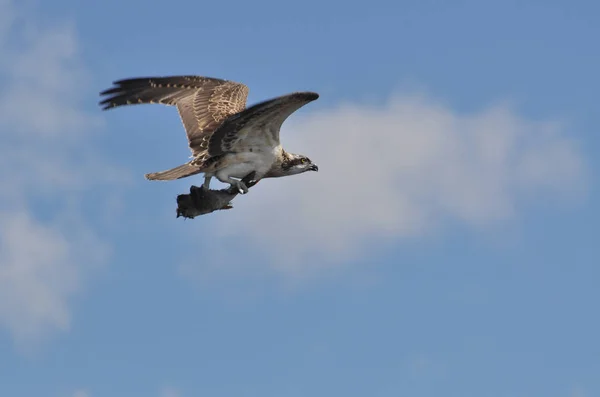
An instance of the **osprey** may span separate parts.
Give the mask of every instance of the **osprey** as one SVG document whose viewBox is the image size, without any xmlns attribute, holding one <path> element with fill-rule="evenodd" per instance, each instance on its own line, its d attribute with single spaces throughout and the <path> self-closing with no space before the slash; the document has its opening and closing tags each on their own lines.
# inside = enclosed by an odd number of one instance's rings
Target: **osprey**
<svg viewBox="0 0 600 397">
<path fill-rule="evenodd" d="M 193 159 L 182 165 L 165 171 L 146 174 L 148 180 L 174 180 L 204 172 L 204 188 L 208 189 L 212 177 L 237 188 L 240 193 L 248 193 L 248 188 L 240 179 L 255 171 L 255 180 L 299 174 L 308 171 L 318 171 L 318 167 L 306 156 L 287 152 L 281 146 L 279 136 L 281 125 L 295 111 L 320 96 L 315 92 L 296 92 L 259 103 L 246 108 L 246 102 L 249 89 L 246 85 L 222 79 L 198 76 L 172 76 L 125 79 L 113 82 L 114 87 L 99 93 L 107 97 L 100 102 L 104 110 L 125 105 L 153 103 L 176 106 L 186 132 Z"/>
</svg>

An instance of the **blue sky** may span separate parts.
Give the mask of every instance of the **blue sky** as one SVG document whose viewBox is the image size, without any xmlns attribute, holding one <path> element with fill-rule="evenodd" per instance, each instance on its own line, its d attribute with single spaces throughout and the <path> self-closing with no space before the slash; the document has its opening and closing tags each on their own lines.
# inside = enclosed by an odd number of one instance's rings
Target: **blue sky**
<svg viewBox="0 0 600 397">
<path fill-rule="evenodd" d="M 597 312 L 600 276 L 598 179 L 600 59 L 597 47 L 599 4 L 591 1 L 319 2 L 163 2 L 21 2 L 0 0 L 0 375 L 0 396 L 27 397 L 355 396 L 600 397 L 600 322 Z M 249 104 L 300 89 L 319 92 L 321 97 L 289 118 L 280 135 L 287 150 L 306 154 L 320 166 L 320 172 L 264 182 L 234 201 L 234 210 L 186 221 L 175 218 L 175 196 L 202 180 L 196 177 L 163 184 L 146 181 L 142 174 L 178 166 L 190 156 L 176 109 L 158 106 L 133 107 L 102 113 L 97 105 L 99 92 L 121 77 L 194 73 L 245 82 L 250 88 Z"/>
</svg>

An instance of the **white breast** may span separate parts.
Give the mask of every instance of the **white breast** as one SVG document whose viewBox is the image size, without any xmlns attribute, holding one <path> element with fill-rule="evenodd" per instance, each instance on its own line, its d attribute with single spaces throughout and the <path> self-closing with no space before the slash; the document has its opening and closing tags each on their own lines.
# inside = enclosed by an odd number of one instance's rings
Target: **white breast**
<svg viewBox="0 0 600 397">
<path fill-rule="evenodd" d="M 227 154 L 221 163 L 223 165 L 215 172 L 215 176 L 222 181 L 226 180 L 230 177 L 237 178 L 242 178 L 252 172 L 256 172 L 256 178 L 259 179 L 269 171 L 276 159 L 277 148 L 276 150 L 264 151 L 256 151 Z"/>
</svg>

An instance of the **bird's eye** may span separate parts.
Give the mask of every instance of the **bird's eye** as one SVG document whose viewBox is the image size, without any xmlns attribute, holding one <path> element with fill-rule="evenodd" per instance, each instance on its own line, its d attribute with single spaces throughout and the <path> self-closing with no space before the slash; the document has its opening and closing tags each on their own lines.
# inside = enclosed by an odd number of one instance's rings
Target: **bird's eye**
<svg viewBox="0 0 600 397">
<path fill-rule="evenodd" d="M 307 161 L 307 159 L 306 158 L 302 158 L 301 160 L 301 164 L 305 164 Z"/>
</svg>

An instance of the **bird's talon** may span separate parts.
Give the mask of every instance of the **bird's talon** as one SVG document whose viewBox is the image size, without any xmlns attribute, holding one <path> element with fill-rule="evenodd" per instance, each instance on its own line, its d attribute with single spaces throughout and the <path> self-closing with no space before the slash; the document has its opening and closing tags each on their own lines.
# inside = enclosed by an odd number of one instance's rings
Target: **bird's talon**
<svg viewBox="0 0 600 397">
<path fill-rule="evenodd" d="M 241 181 L 237 181 L 237 179 L 234 184 L 231 184 L 236 187 L 239 193 L 240 194 L 244 194 L 248 193 L 249 190 L 245 183 Z"/>
</svg>

